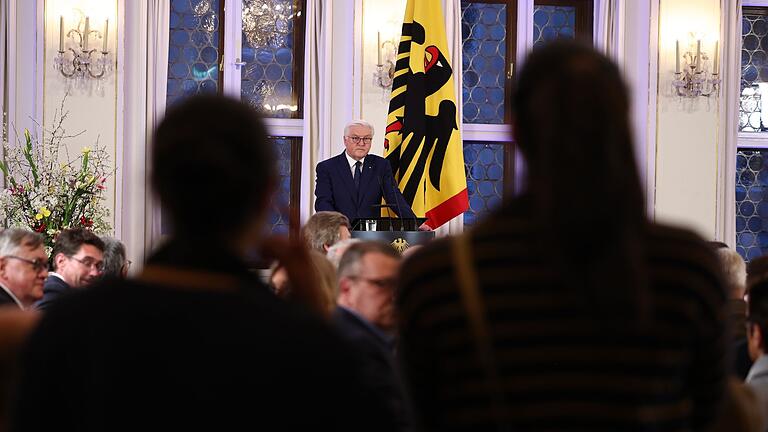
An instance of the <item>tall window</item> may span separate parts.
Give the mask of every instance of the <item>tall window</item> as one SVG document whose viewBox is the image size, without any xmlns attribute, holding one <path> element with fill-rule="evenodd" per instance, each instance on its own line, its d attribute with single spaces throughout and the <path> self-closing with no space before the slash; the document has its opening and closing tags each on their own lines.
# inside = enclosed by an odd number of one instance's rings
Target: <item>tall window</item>
<svg viewBox="0 0 768 432">
<path fill-rule="evenodd" d="M 298 230 L 299 214 L 298 202 L 300 174 L 299 170 L 302 140 L 302 104 L 304 20 L 304 0 L 233 0 L 226 5 L 239 13 L 228 13 L 224 8 L 224 0 L 171 0 L 167 102 L 170 106 L 192 95 L 204 93 L 222 93 L 236 95 L 259 111 L 267 124 L 278 161 L 277 166 L 280 177 L 279 188 L 272 206 L 269 225 L 273 233 L 286 233 Z M 227 39 L 225 29 L 238 29 L 237 38 Z M 240 73 L 224 73 L 238 68 Z M 163 233 L 169 232 L 163 224 Z M 270 8 L 262 8 L 267 2 Z"/>
<path fill-rule="evenodd" d="M 768 8 L 744 6 L 742 22 L 741 90 L 739 120 L 739 136 L 736 163 L 736 249 L 747 262 L 768 252 L 768 135 L 763 132 L 768 131 L 768 110 L 763 96 L 768 96 L 768 63 L 765 58 L 768 47 Z"/>
<path fill-rule="evenodd" d="M 511 94 L 513 64 L 516 57 L 517 25 L 517 0 L 462 0 L 462 12 L 463 133 L 464 155 L 470 208 L 464 215 L 464 225 L 471 226 L 500 203 L 506 191 L 512 187 L 514 161 L 513 147 L 508 129 L 511 118 L 508 107 Z M 592 40 L 593 0 L 536 0 L 533 17 L 534 25 L 533 41 L 535 45 L 560 38 L 582 37 Z"/>
</svg>

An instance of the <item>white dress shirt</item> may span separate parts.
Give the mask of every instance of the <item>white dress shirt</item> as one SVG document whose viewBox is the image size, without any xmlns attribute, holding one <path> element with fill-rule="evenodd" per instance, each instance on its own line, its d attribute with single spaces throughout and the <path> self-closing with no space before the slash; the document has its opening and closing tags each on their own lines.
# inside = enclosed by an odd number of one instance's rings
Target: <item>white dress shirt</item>
<svg viewBox="0 0 768 432">
<path fill-rule="evenodd" d="M 355 165 L 357 161 L 353 158 L 345 151 L 344 153 L 347 159 L 350 166 L 350 170 L 353 178 L 354 178 L 355 166 Z M 361 168 L 361 174 L 364 164 L 364 159 L 366 158 L 362 158 L 361 160 L 360 158 L 361 165 L 360 170 Z"/>
</svg>

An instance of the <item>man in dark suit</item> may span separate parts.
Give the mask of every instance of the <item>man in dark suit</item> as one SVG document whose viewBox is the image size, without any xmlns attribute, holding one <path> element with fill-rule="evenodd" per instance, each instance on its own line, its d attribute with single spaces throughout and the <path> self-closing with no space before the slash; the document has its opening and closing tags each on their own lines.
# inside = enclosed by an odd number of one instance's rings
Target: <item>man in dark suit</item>
<svg viewBox="0 0 768 432">
<path fill-rule="evenodd" d="M 339 331 L 359 352 L 364 358 L 364 380 L 372 389 L 385 398 L 397 424 L 397 430 L 407 430 L 411 428 L 410 414 L 394 358 L 395 332 L 394 290 L 400 265 L 400 256 L 391 246 L 384 243 L 366 241 L 354 244 L 347 249 L 340 261 L 338 270 L 339 284 L 338 305 L 334 313 L 334 321 Z"/>
<path fill-rule="evenodd" d="M 395 184 L 390 164 L 384 158 L 369 154 L 374 133 L 372 125 L 362 120 L 356 120 L 346 126 L 344 132 L 345 151 L 339 155 L 319 163 L 316 168 L 315 211 L 336 211 L 343 214 L 351 221 L 360 218 L 371 218 L 381 216 L 380 204 L 383 196 L 393 213 L 403 218 L 414 218 L 415 215 Z"/>
<path fill-rule="evenodd" d="M 48 261 L 44 248 L 43 239 L 39 234 L 23 229 L 10 228 L 0 232 L 0 305 L 11 305 L 23 309 L 30 307 L 43 296 L 43 284 L 47 277 Z"/>
<path fill-rule="evenodd" d="M 43 310 L 48 308 L 50 304 L 61 296 L 70 292 L 72 288 L 80 288 L 94 283 L 101 275 L 103 268 L 103 257 L 104 243 L 98 236 L 89 230 L 82 228 L 64 229 L 57 237 L 52 253 L 54 270 L 50 274 L 44 285 L 44 297 L 36 304 L 37 309 Z"/>
<path fill-rule="evenodd" d="M 359 371 L 361 360 L 322 318 L 276 297 L 249 268 L 247 260 L 264 240 L 264 222 L 278 178 L 272 147 L 264 125 L 248 105 L 218 96 L 197 96 L 170 109 L 153 135 L 152 184 L 174 228 L 168 239 L 151 257 L 136 279 L 106 280 L 86 290 L 76 290 L 52 304 L 31 336 L 23 356 L 11 431 L 67 430 L 88 431 L 182 430 L 199 431 L 254 429 L 271 430 L 393 431 L 392 417 L 377 394 L 363 386 Z"/>
</svg>

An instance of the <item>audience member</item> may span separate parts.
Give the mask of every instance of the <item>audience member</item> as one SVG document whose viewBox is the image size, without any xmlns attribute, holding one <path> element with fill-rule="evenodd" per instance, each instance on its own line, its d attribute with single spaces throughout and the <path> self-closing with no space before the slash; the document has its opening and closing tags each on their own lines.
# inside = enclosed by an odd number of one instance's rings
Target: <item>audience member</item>
<svg viewBox="0 0 768 432">
<path fill-rule="evenodd" d="M 350 239 L 341 240 L 329 248 L 326 254 L 326 256 L 333 266 L 337 270 L 342 256 L 351 245 L 361 242 L 361 240 L 356 238 L 348 238 Z"/>
<path fill-rule="evenodd" d="M 337 431 L 394 430 L 390 415 L 376 394 L 360 382 L 358 355 L 321 319 L 276 297 L 244 263 L 263 240 L 264 225 L 277 180 L 276 165 L 265 127 L 251 108 L 237 101 L 213 95 L 193 97 L 169 109 L 154 134 L 150 180 L 173 227 L 168 241 L 148 259 L 147 264 L 136 280 L 113 280 L 62 298 L 45 312 L 26 349 L 13 419 L 14 431 L 65 430 L 94 431 L 178 430 L 193 431 L 234 430 L 253 428 L 267 430 L 304 430 L 320 428 Z"/>
<path fill-rule="evenodd" d="M 746 296 L 748 296 L 750 287 L 764 280 L 768 279 L 768 255 L 764 255 L 759 257 L 751 259 L 747 267 L 747 279 Z"/>
<path fill-rule="evenodd" d="M 344 254 L 338 267 L 339 287 L 338 305 L 334 317 L 337 327 L 343 336 L 353 344 L 364 356 L 365 379 L 377 392 L 386 397 L 391 407 L 397 414 L 398 429 L 402 430 L 410 428 L 409 410 L 406 405 L 400 377 L 394 362 L 395 328 L 394 291 L 396 284 L 400 261 L 400 256 L 392 247 L 384 243 L 366 241 L 351 245 Z"/>
<path fill-rule="evenodd" d="M 319 309 L 322 316 L 329 316 L 335 308 L 336 296 L 337 289 L 336 288 L 337 278 L 335 269 L 326 256 L 315 250 L 309 250 L 310 269 L 312 273 L 312 278 L 317 284 L 317 286 L 322 295 Z M 277 260 L 271 267 L 270 282 L 277 296 L 289 301 L 295 301 L 293 290 L 288 272 L 284 265 Z M 316 309 L 312 304 L 309 309 Z"/>
<path fill-rule="evenodd" d="M 745 301 L 746 275 L 746 265 L 743 259 L 737 252 L 718 242 L 710 242 L 711 245 L 715 245 L 715 251 L 720 262 L 720 267 L 724 276 L 724 280 L 728 297 L 727 307 L 729 331 L 729 338 L 732 366 L 732 372 L 743 381 L 752 365 L 748 350 L 746 332 L 746 312 L 747 306 Z"/>
<path fill-rule="evenodd" d="M 82 288 L 96 281 L 101 275 L 103 268 L 103 256 L 104 244 L 101 239 L 89 230 L 82 228 L 64 229 L 56 238 L 52 252 L 53 270 L 45 281 L 43 298 L 37 303 L 36 307 L 41 310 L 45 310 L 62 295 L 70 293 L 72 288 Z"/>
<path fill-rule="evenodd" d="M 14 228 L 9 228 L 0 232 L 0 305 L 15 305 L 22 309 L 31 308 L 35 302 L 41 299 L 43 295 L 43 287 L 48 271 L 48 258 L 45 252 L 43 238 L 39 234 L 26 230 Z"/>
<path fill-rule="evenodd" d="M 403 263 L 398 299 L 401 331 L 400 349 L 420 426 L 427 431 L 486 430 L 705 430 L 712 424 L 725 388 L 725 295 L 714 252 L 694 233 L 653 223 L 646 218 L 646 206 L 634 160 L 627 91 L 616 65 L 592 48 L 560 40 L 532 51 L 520 73 L 512 106 L 515 140 L 527 162 L 527 193 L 503 203 L 498 210 L 462 237 L 432 241 Z"/>
<path fill-rule="evenodd" d="M 746 383 L 753 388 L 758 395 L 764 416 L 768 419 L 768 357 L 765 353 L 768 353 L 768 280 L 764 280 L 751 287 L 748 305 L 748 339 L 749 353 L 753 363 L 746 378 Z"/>
<path fill-rule="evenodd" d="M 125 247 L 123 243 L 113 237 L 103 236 L 102 240 L 104 244 L 103 259 L 103 265 L 102 278 L 125 278 L 131 265 L 131 261 L 127 259 Z"/>
<path fill-rule="evenodd" d="M 320 211 L 311 216 L 302 229 L 302 235 L 309 248 L 325 254 L 329 248 L 338 242 L 350 238 L 350 223 L 347 217 L 340 213 L 333 211 Z"/>
</svg>

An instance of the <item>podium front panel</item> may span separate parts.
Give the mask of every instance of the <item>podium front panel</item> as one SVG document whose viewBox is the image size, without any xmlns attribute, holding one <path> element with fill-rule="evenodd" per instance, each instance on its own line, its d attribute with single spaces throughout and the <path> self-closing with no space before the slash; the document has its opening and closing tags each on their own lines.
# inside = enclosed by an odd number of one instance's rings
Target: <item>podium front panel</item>
<svg viewBox="0 0 768 432">
<path fill-rule="evenodd" d="M 378 241 L 387 243 L 397 250 L 401 253 L 413 245 L 424 245 L 436 237 L 434 231 L 356 231 L 354 230 L 350 232 L 352 238 L 369 241 Z"/>
</svg>

